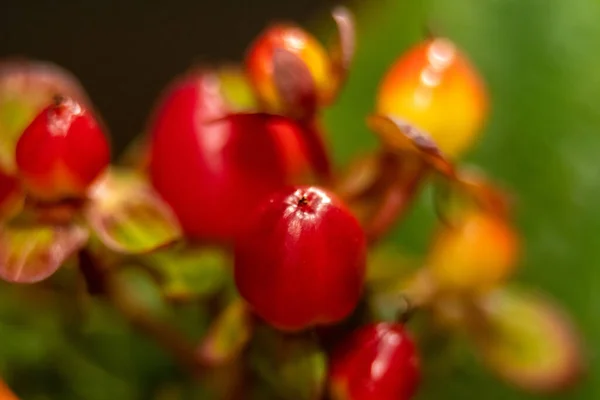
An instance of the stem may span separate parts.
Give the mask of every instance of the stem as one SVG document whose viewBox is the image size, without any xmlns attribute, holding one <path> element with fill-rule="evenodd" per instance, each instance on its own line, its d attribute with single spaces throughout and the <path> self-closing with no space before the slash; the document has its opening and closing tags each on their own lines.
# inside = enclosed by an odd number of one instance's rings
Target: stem
<svg viewBox="0 0 600 400">
<path fill-rule="evenodd" d="M 327 185 L 331 183 L 333 173 L 328 151 L 326 146 L 321 128 L 316 120 L 307 120 L 302 122 L 305 153 L 312 167 L 319 177 Z"/>
<path fill-rule="evenodd" d="M 370 244 L 374 243 L 381 239 L 382 236 L 389 231 L 392 227 L 405 212 L 418 192 L 421 182 L 430 169 L 426 165 L 418 160 L 418 164 L 414 170 L 412 168 L 406 173 L 396 182 L 390 185 L 386 190 L 375 212 L 368 221 L 365 229 Z"/>
<path fill-rule="evenodd" d="M 122 283 L 118 281 L 113 271 L 104 267 L 99 259 L 86 248 L 79 252 L 80 269 L 88 287 L 88 291 L 93 295 L 101 295 L 136 329 L 153 340 L 158 345 L 171 355 L 176 362 L 185 370 L 189 371 L 193 377 L 198 378 L 202 371 L 203 367 L 200 361 L 195 355 L 196 350 L 194 344 L 180 332 L 163 321 L 153 317 L 143 305 L 139 304 Z"/>
<path fill-rule="evenodd" d="M 203 370 L 202 365 L 195 355 L 195 346 L 180 332 L 164 322 L 153 317 L 129 295 L 127 291 L 122 284 L 109 277 L 109 282 L 108 289 L 106 294 L 108 299 L 117 311 L 121 313 L 129 322 L 133 327 L 153 340 L 168 353 L 170 353 L 173 358 L 183 369 L 188 370 L 193 377 L 198 378 Z"/>
</svg>

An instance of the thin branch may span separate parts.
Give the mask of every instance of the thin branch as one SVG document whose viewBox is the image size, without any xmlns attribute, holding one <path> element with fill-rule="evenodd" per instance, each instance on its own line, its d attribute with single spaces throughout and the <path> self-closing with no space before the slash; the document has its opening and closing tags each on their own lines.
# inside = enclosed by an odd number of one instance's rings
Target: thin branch
<svg viewBox="0 0 600 400">
<path fill-rule="evenodd" d="M 101 265 L 101 261 L 88 250 L 83 249 L 79 254 L 80 268 L 90 293 L 104 297 L 136 330 L 149 337 L 158 345 L 171 355 L 176 362 L 185 370 L 189 371 L 194 378 L 199 378 L 204 368 L 195 354 L 195 345 L 183 334 L 163 321 L 154 317 L 145 307 L 137 302 L 134 297 L 130 295 L 128 290 L 115 276 L 114 271 Z"/>
</svg>

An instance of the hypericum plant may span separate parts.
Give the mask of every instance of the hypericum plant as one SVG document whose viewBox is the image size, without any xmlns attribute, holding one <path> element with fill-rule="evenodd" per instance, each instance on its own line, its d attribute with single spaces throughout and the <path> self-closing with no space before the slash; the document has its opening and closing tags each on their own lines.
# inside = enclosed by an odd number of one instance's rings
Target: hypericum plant
<svg viewBox="0 0 600 400">
<path fill-rule="evenodd" d="M 353 58 L 355 33 L 352 14 L 342 7 L 332 12 L 339 31 L 329 51 L 303 28 L 284 22 L 267 27 L 250 46 L 242 67 L 194 68 L 178 78 L 165 90 L 147 125 L 146 133 L 121 163 L 110 166 L 106 130 L 77 80 L 56 66 L 34 61 L 10 61 L 0 64 L 0 134 L 2 139 L 0 181 L 0 278 L 15 283 L 51 282 L 60 266 L 68 267 L 67 276 L 81 276 L 88 296 L 103 298 L 143 333 L 157 341 L 193 378 L 200 379 L 209 371 L 221 371 L 220 378 L 209 383 L 219 399 L 272 398 L 310 400 L 401 400 L 413 398 L 428 381 L 428 364 L 435 355 L 428 351 L 433 337 L 466 338 L 483 363 L 499 377 L 524 390 L 545 393 L 564 389 L 577 381 L 584 365 L 578 336 L 568 318 L 552 302 L 528 290 L 507 285 L 524 247 L 512 219 L 509 197 L 488 178 L 459 164 L 460 155 L 476 143 L 487 117 L 488 96 L 481 78 L 466 57 L 449 38 L 430 37 L 398 57 L 383 79 L 366 124 L 380 140 L 380 148 L 341 169 L 333 168 L 320 115 L 339 95 Z M 401 221 L 420 189 L 432 182 L 439 224 L 427 253 L 417 258 L 400 253 L 399 244 L 384 238 Z M 210 326 L 196 337 L 189 337 L 140 300 L 125 273 L 134 268 L 150 276 L 167 304 L 204 304 L 211 312 Z"/>
</svg>

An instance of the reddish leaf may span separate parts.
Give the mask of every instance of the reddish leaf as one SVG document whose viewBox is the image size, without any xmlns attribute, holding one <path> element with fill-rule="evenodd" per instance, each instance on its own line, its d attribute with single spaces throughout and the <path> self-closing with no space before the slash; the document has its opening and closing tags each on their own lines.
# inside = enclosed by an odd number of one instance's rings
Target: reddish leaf
<svg viewBox="0 0 600 400">
<path fill-rule="evenodd" d="M 427 133 L 420 130 L 407 122 L 395 117 L 383 115 L 370 115 L 367 120 L 370 129 L 374 131 L 387 146 L 398 152 L 413 154 L 417 156 L 435 170 L 446 177 L 453 178 L 455 175 L 454 165 L 445 156 Z"/>
<path fill-rule="evenodd" d="M 314 81 L 311 72 L 302 58 L 288 50 L 281 48 L 275 48 L 273 55 L 273 74 L 275 85 L 279 94 L 285 103 L 285 109 L 289 111 L 291 115 L 300 118 L 304 118 L 315 114 L 317 107 L 317 93 Z"/>
<path fill-rule="evenodd" d="M 93 188 L 89 205 L 86 209 L 86 217 L 92 229 L 105 246 L 117 252 L 130 253 L 146 253 L 172 243 L 181 237 L 182 233 L 177 220 L 170 208 L 166 205 L 143 178 L 133 173 L 113 170 Z"/>
<path fill-rule="evenodd" d="M 333 101 L 339 92 L 347 77 L 349 69 L 354 57 L 356 42 L 355 22 L 352 13 L 345 7 L 339 6 L 332 11 L 332 16 L 337 25 L 338 34 L 334 43 L 330 50 L 330 54 L 332 66 L 332 77 L 336 82 L 333 91 L 330 96 L 329 101 Z"/>
<path fill-rule="evenodd" d="M 52 275 L 64 262 L 78 250 L 84 246 L 88 238 L 88 231 L 76 225 L 66 226 L 52 226 L 6 225 L 0 228 L 0 278 L 10 282 L 21 283 L 34 283 L 45 279 Z"/>
<path fill-rule="evenodd" d="M 583 355 L 579 336 L 571 322 L 563 311 L 546 298 L 525 291 L 510 288 L 494 292 L 483 301 L 483 310 L 488 322 L 488 329 L 477 334 L 479 354 L 493 372 L 509 383 L 527 391 L 538 393 L 551 393 L 565 389 L 576 383 L 583 370 Z"/>
</svg>

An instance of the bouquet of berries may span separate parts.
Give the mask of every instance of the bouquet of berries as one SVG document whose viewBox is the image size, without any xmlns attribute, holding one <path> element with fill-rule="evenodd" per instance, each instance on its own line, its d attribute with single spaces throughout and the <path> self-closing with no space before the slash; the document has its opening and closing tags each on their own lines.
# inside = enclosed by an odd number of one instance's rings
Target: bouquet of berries
<svg viewBox="0 0 600 400">
<path fill-rule="evenodd" d="M 553 393 L 575 384 L 584 369 L 580 339 L 568 316 L 546 296 L 508 282 L 520 261 L 523 244 L 512 218 L 512 196 L 483 173 L 460 163 L 460 156 L 476 143 L 489 111 L 487 88 L 468 58 L 450 39 L 431 35 L 398 57 L 383 77 L 370 115 L 363 117 L 380 145 L 344 166 L 334 165 L 322 113 L 343 93 L 355 50 L 355 25 L 351 11 L 340 7 L 332 11 L 337 32 L 328 48 L 297 24 L 277 23 L 267 27 L 249 46 L 242 66 L 196 66 L 174 80 L 158 101 L 144 132 L 118 162 L 111 163 L 108 129 L 77 79 L 56 65 L 39 61 L 7 60 L 0 64 L 0 278 L 19 286 L 19 292 L 44 290 L 67 296 L 84 312 L 93 298 L 121 314 L 135 330 L 156 342 L 192 381 L 202 381 L 217 399 L 366 400 L 407 400 L 415 397 L 449 338 L 464 340 L 485 367 L 507 383 L 532 393 Z M 431 193 L 438 224 L 427 253 L 417 257 L 403 253 L 401 244 L 385 239 L 392 229 L 402 223 L 419 193 Z M 200 304 L 207 312 L 206 326 L 191 333 L 177 325 L 179 308 Z M 131 270 L 148 278 L 164 307 L 159 310 L 141 300 Z"/>
</svg>

